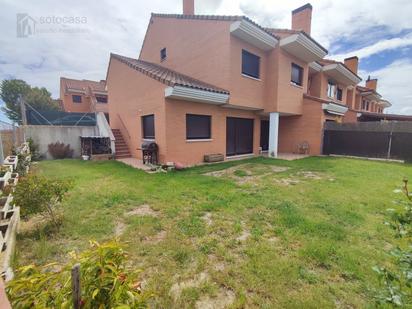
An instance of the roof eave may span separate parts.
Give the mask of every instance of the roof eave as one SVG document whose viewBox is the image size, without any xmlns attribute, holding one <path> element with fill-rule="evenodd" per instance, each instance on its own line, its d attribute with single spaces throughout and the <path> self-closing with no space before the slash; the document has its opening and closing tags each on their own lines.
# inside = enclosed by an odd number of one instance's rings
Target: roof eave
<svg viewBox="0 0 412 309">
<path fill-rule="evenodd" d="M 229 93 L 221 93 L 203 90 L 187 87 L 180 86 L 176 85 L 177 86 L 169 87 L 165 88 L 165 98 L 170 99 L 183 100 L 187 101 L 203 103 L 215 105 L 222 105 L 227 103 L 229 99 Z"/>
<path fill-rule="evenodd" d="M 323 65 L 322 71 L 334 78 L 338 81 L 346 85 L 355 85 L 359 83 L 362 79 L 358 76 L 356 75 L 348 69 L 343 65 L 339 63 L 333 63 L 335 64 L 331 64 L 324 66 Z"/>
<path fill-rule="evenodd" d="M 230 26 L 230 30 L 231 34 L 239 38 L 240 39 L 249 43 L 260 49 L 267 51 L 275 48 L 278 43 L 278 41 L 275 37 L 264 30 L 255 24 L 246 19 L 241 19 L 243 20 L 233 22 Z"/>
<path fill-rule="evenodd" d="M 348 111 L 348 107 L 338 104 L 336 104 L 332 102 L 328 103 L 323 103 L 322 105 L 322 109 L 326 112 L 330 113 L 331 114 L 342 116 Z"/>
<path fill-rule="evenodd" d="M 289 36 L 280 40 L 280 47 L 287 51 L 287 52 L 300 59 L 308 63 L 323 59 L 327 54 L 327 50 L 320 45 L 303 32 L 301 32 Z"/>
</svg>

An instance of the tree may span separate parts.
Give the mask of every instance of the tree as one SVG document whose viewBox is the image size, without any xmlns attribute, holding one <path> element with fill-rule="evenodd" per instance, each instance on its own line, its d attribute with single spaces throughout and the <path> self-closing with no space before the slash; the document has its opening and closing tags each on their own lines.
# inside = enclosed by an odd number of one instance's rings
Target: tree
<svg viewBox="0 0 412 309">
<path fill-rule="evenodd" d="M 20 95 L 23 99 L 23 100 L 38 111 L 53 110 L 61 110 L 60 106 L 51 98 L 51 93 L 45 88 L 32 87 L 22 80 L 16 79 L 12 79 L 8 80 L 3 80 L 0 86 L 0 97 L 5 103 L 5 107 L 1 108 L 6 114 L 9 119 L 17 123 L 21 123 L 21 109 L 19 101 Z"/>
</svg>

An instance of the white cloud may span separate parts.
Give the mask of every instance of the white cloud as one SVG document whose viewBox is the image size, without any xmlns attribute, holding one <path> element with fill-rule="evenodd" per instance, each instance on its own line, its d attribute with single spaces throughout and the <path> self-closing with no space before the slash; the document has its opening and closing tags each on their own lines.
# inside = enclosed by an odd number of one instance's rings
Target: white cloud
<svg viewBox="0 0 412 309">
<path fill-rule="evenodd" d="M 113 0 L 102 0 L 98 2 L 87 0 L 56 1 L 50 0 L 35 1 L 27 0 L 1 0 L 0 21 L 0 79 L 12 76 L 23 79 L 36 86 L 44 86 L 50 90 L 54 96 L 58 96 L 59 76 L 100 80 L 105 77 L 110 52 L 118 53 L 138 57 L 151 12 L 170 13 L 182 13 L 182 0 L 153 0 L 149 1 L 137 0 L 124 0 L 120 2 Z M 411 36 L 379 42 L 375 42 L 383 34 L 378 31 L 362 37 L 368 28 L 380 26 L 388 33 L 395 34 L 405 29 L 412 29 L 412 0 L 377 0 L 372 2 L 355 0 L 317 0 L 313 3 L 312 35 L 327 48 L 338 46 L 337 38 L 351 39 L 356 38 L 358 42 L 371 42 L 369 46 L 356 51 L 365 56 L 385 50 L 410 44 Z M 288 28 L 291 22 L 291 10 L 305 4 L 307 0 L 274 1 L 270 0 L 195 0 L 196 13 L 203 14 L 247 15 L 264 26 Z M 86 32 L 82 34 L 51 34 L 37 35 L 24 39 L 16 38 L 16 13 L 27 13 L 32 16 L 87 16 Z M 386 83 L 392 81 L 382 76 L 379 81 L 381 93 L 386 88 L 391 93 Z M 396 103 L 404 106 L 409 97 L 396 97 Z M 33 69 L 33 64 L 37 64 L 39 68 Z M 388 74 L 396 78 L 389 69 Z"/>
<path fill-rule="evenodd" d="M 339 54 L 331 56 L 335 59 L 342 61 L 346 58 L 351 56 L 356 55 L 361 59 L 366 58 L 384 51 L 396 49 L 401 48 L 412 45 L 412 33 L 400 38 L 394 38 L 380 41 L 372 45 L 356 50 L 348 52 L 344 54 Z"/>
<path fill-rule="evenodd" d="M 412 115 L 412 94 L 410 88 L 410 78 L 412 70 L 412 59 L 400 59 L 381 69 L 371 72 L 367 72 L 361 71 L 360 74 L 364 78 L 370 75 L 378 79 L 378 92 L 386 99 L 392 103 L 392 107 L 387 110 L 388 113 L 395 113 L 408 114 Z"/>
<path fill-rule="evenodd" d="M 27 1 L 3 1 L 0 13 L 0 29 L 2 29 L 0 36 L 0 79 L 12 77 L 20 78 L 35 86 L 44 86 L 52 92 L 56 98 L 59 94 L 59 76 L 99 80 L 105 78 L 110 52 L 118 53 L 138 57 L 140 49 L 149 20 L 151 11 L 180 13 L 180 0 L 165 1 L 161 0 L 153 0 L 149 2 L 137 1 L 126 1 L 120 5 L 115 0 L 103 0 L 98 2 L 75 0 L 68 2 L 60 3 L 50 0 L 36 2 L 25 0 Z M 68 33 L 36 34 L 27 38 L 16 38 L 16 13 L 26 13 L 37 19 L 42 16 L 78 16 L 87 18 L 87 24 L 79 26 L 85 29 L 87 33 Z M 42 64 L 38 69 L 31 69 L 33 64 Z"/>
</svg>

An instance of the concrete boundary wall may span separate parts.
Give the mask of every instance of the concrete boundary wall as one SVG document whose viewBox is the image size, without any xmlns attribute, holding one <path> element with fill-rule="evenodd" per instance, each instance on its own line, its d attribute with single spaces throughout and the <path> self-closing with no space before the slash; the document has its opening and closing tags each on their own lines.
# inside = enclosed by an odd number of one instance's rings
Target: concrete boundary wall
<svg viewBox="0 0 412 309">
<path fill-rule="evenodd" d="M 81 157 L 81 147 L 80 136 L 99 136 L 99 129 L 95 126 L 59 126 L 37 125 L 28 125 L 24 127 L 26 138 L 32 138 L 34 142 L 39 148 L 39 154 L 47 159 L 52 159 L 51 155 L 48 152 L 48 145 L 51 143 L 61 142 L 69 145 L 74 151 L 73 157 Z"/>
</svg>

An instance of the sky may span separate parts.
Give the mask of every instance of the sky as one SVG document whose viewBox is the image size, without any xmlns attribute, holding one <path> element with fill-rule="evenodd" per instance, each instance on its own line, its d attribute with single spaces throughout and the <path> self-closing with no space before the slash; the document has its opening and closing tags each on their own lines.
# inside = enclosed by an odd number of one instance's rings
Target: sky
<svg viewBox="0 0 412 309">
<path fill-rule="evenodd" d="M 98 1 L 84 0 L 59 1 L 51 0 L 0 0 L 0 80 L 14 78 L 23 79 L 33 86 L 46 87 L 56 99 L 59 95 L 59 76 L 82 79 L 100 80 L 105 79 L 110 52 L 138 58 L 139 53 L 151 13 L 182 13 L 182 0 L 153 0 L 149 1 L 137 0 L 102 0 Z M 391 113 L 412 114 L 412 24 L 412 0 L 313 0 L 312 35 L 316 40 L 329 50 L 328 58 L 342 60 L 347 57 L 357 55 L 360 59 L 360 69 L 359 74 L 365 81 L 369 75 L 373 78 L 378 78 L 378 92 L 394 105 L 386 111 Z M 281 28 L 290 28 L 292 10 L 307 3 L 307 0 L 195 0 L 195 12 L 201 14 L 246 15 L 262 26 Z M 33 18 L 36 22 L 34 33 L 30 34 L 21 32 L 18 26 L 28 21 L 27 17 Z"/>
</svg>

